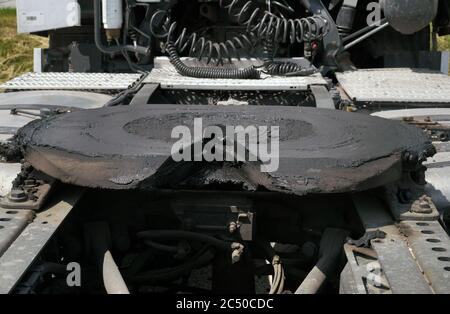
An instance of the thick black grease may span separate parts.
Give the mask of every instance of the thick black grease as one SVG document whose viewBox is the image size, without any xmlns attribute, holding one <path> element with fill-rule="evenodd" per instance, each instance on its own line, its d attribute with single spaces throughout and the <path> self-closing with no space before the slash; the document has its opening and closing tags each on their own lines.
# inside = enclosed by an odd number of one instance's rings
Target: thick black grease
<svg viewBox="0 0 450 314">
<path fill-rule="evenodd" d="M 369 188 L 393 179 L 388 173 L 394 167 L 399 167 L 402 153 L 408 151 L 421 155 L 430 145 L 428 138 L 420 129 L 402 123 L 355 113 L 311 108 L 270 106 L 221 107 L 211 106 L 156 105 L 106 108 L 73 112 L 31 123 L 20 130 L 17 137 L 19 143 L 23 148 L 25 157 L 32 165 L 64 182 L 85 186 L 118 189 L 193 188 L 232 183 L 240 187 L 253 187 L 299 194 L 339 192 Z M 280 166 L 277 172 L 267 174 L 259 173 L 258 163 L 247 163 L 241 164 L 223 163 L 190 162 L 174 163 L 170 157 L 171 148 L 176 139 L 171 139 L 171 133 L 174 126 L 185 125 L 191 129 L 195 117 L 203 117 L 203 127 L 210 125 L 280 126 Z M 370 179 L 377 176 L 376 182 Z"/>
</svg>

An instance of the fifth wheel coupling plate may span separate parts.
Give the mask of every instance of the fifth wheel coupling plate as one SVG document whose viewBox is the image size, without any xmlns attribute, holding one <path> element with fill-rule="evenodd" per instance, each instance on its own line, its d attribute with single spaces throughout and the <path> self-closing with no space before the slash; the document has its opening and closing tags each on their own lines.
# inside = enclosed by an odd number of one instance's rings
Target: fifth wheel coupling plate
<svg viewBox="0 0 450 314">
<path fill-rule="evenodd" d="M 130 107 L 113 107 L 73 112 L 29 123 L 18 132 L 17 141 L 22 148 L 26 160 L 36 168 L 66 183 L 96 188 L 121 189 L 171 189 L 220 188 L 220 184 L 233 184 L 243 189 L 254 190 L 259 189 L 303 195 L 309 193 L 339 193 L 369 189 L 398 180 L 402 174 L 402 154 L 406 151 L 422 156 L 430 153 L 430 143 L 421 130 L 402 123 L 360 114 L 310 108 L 270 106 L 221 107 L 213 106 L 139 105 Z M 203 126 L 279 126 L 279 169 L 268 173 L 261 172 L 257 162 L 175 162 L 171 155 L 172 146 L 178 139 L 171 139 L 172 130 L 177 126 L 186 126 L 193 131 L 194 117 L 203 119 Z"/>
</svg>

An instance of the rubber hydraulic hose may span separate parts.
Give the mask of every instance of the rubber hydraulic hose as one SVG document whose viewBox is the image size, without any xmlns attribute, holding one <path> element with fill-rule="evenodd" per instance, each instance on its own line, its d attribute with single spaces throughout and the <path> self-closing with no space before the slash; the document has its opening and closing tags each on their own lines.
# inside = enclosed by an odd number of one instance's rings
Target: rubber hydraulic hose
<svg viewBox="0 0 450 314">
<path fill-rule="evenodd" d="M 105 289 L 108 294 L 129 294 L 129 291 L 125 282 L 114 260 L 110 251 L 110 246 L 111 248 L 109 226 L 103 222 L 92 222 L 85 225 L 85 233 L 92 247 L 93 255 L 98 266 L 100 273 L 102 276 L 103 282 Z"/>
<path fill-rule="evenodd" d="M 320 289 L 328 278 L 333 275 L 340 256 L 341 256 L 344 244 L 346 240 L 348 233 L 346 230 L 330 228 L 325 230 L 321 240 L 319 254 L 319 259 L 316 265 L 301 284 L 295 293 L 298 294 L 314 294 L 318 293 Z"/>
<path fill-rule="evenodd" d="M 172 239 L 178 240 L 177 239 L 196 241 L 208 244 L 216 248 L 223 250 L 232 251 L 232 244 L 228 242 L 220 240 L 211 236 L 206 235 L 198 233 L 178 230 L 151 230 L 137 233 L 137 237 L 141 239 L 163 239 L 167 240 Z"/>
<path fill-rule="evenodd" d="M 105 252 L 103 261 L 102 270 L 104 285 L 106 290 L 108 294 L 129 294 L 129 291 L 125 282 L 109 250 Z"/>
<path fill-rule="evenodd" d="M 208 264 L 212 261 L 215 255 L 214 251 L 208 248 L 205 250 L 203 250 L 193 256 L 193 257 L 183 264 L 170 268 L 152 270 L 132 275 L 126 278 L 133 282 L 142 282 L 148 284 L 154 284 L 160 282 L 175 280 L 187 274 L 193 270 L 203 267 Z"/>
<path fill-rule="evenodd" d="M 145 244 L 150 247 L 157 250 L 173 254 L 177 254 L 179 250 L 179 247 L 167 245 L 152 241 L 147 239 L 146 241 L 145 239 Z"/>
<path fill-rule="evenodd" d="M 284 288 L 285 274 L 284 269 L 279 256 L 277 255 L 275 250 L 270 243 L 260 241 L 256 241 L 256 245 L 267 255 L 267 259 L 272 261 L 273 272 L 273 276 L 272 280 L 271 287 L 269 294 L 280 294 L 283 292 Z"/>
<path fill-rule="evenodd" d="M 295 293 L 296 294 L 316 294 L 322 286 L 328 277 L 326 276 L 316 265 L 303 281 Z"/>
</svg>

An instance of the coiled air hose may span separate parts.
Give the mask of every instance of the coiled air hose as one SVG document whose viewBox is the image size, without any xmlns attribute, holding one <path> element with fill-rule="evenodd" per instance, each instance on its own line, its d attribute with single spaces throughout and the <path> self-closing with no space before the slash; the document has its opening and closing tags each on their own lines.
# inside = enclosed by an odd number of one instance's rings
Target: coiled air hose
<svg viewBox="0 0 450 314">
<path fill-rule="evenodd" d="M 178 53 L 189 49 L 189 56 L 195 55 L 200 59 L 207 55 L 207 64 L 213 59 L 217 60 L 217 64 L 223 63 L 223 58 L 227 58 L 231 62 L 232 53 L 236 54 L 239 49 L 250 51 L 260 42 L 264 43 L 265 56 L 263 67 L 266 74 L 278 76 L 309 76 L 317 71 L 313 68 L 304 69 L 301 65 L 291 62 L 277 62 L 273 60 L 274 45 L 281 43 L 296 43 L 309 42 L 322 38 L 327 32 L 327 21 L 319 16 L 296 19 L 286 19 L 282 13 L 275 14 L 258 6 L 255 2 L 248 0 L 232 0 L 228 2 L 220 0 L 219 5 L 227 10 L 229 15 L 237 19 L 238 24 L 246 28 L 246 34 L 241 34 L 225 42 L 216 43 L 199 36 L 195 33 L 188 35 L 185 27 L 179 36 L 175 36 L 176 22 L 170 23 L 168 11 L 158 10 L 152 17 L 150 23 L 150 30 L 153 36 L 157 38 L 166 39 L 166 51 L 172 64 L 180 75 L 198 78 L 227 79 L 260 79 L 260 72 L 253 66 L 242 69 L 229 69 L 209 67 L 190 67 L 183 63 Z M 293 9 L 284 1 L 275 1 L 274 6 L 279 10 L 284 10 L 292 13 Z M 156 32 L 158 16 L 163 23 L 161 33 Z"/>
<path fill-rule="evenodd" d="M 290 43 L 290 44 L 307 42 L 320 39 L 328 32 L 328 22 L 320 16 L 316 15 L 308 17 L 291 19 L 287 18 L 280 12 L 276 14 L 270 11 L 270 6 L 266 9 L 261 8 L 256 1 L 248 0 L 220 0 L 219 5 L 227 10 L 229 15 L 236 18 L 239 24 L 246 27 L 248 33 L 254 33 L 257 39 L 261 40 L 271 38 L 274 42 L 283 43 Z M 278 10 L 282 9 L 290 13 L 295 12 L 288 4 L 275 1 L 273 4 Z"/>
<path fill-rule="evenodd" d="M 249 53 L 256 47 L 256 41 L 253 34 L 238 34 L 227 40 L 222 42 L 218 42 L 210 40 L 203 36 L 199 35 L 195 32 L 188 34 L 187 28 L 184 28 L 176 35 L 177 22 L 171 22 L 169 16 L 169 12 L 164 10 L 157 10 L 153 15 L 150 20 L 149 28 L 151 33 L 154 37 L 166 41 L 166 44 L 170 42 L 176 47 L 178 53 L 182 53 L 186 51 L 190 57 L 194 57 L 200 60 L 205 57 L 208 65 L 214 59 L 217 65 L 223 64 L 224 59 L 228 59 L 231 64 L 233 56 L 240 60 L 239 53 L 240 49 Z M 162 26 L 157 25 L 160 20 L 164 21 Z"/>
<path fill-rule="evenodd" d="M 170 62 L 174 66 L 178 73 L 184 76 L 199 78 L 226 79 L 256 79 L 260 78 L 260 74 L 255 67 L 251 66 L 243 69 L 228 69 L 224 68 L 202 67 L 190 67 L 183 63 L 178 54 L 177 50 L 172 42 L 167 42 L 165 49 L 168 54 Z"/>
<path fill-rule="evenodd" d="M 292 62 L 279 62 L 273 60 L 274 50 L 274 42 L 271 40 L 266 40 L 263 47 L 264 57 L 264 63 L 265 73 L 276 76 L 310 76 L 318 71 L 313 67 L 305 68 L 299 64 Z"/>
</svg>

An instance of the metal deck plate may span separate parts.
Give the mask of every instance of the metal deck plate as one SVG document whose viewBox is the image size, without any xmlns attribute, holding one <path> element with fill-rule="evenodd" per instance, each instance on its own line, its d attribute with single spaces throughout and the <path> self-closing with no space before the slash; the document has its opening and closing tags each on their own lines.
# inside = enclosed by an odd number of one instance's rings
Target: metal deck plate
<svg viewBox="0 0 450 314">
<path fill-rule="evenodd" d="M 413 221 L 404 221 L 400 223 L 400 228 L 405 235 L 407 235 L 408 243 L 412 250 L 417 262 L 429 281 L 434 292 L 438 294 L 450 294 L 450 255 L 448 251 L 450 247 L 450 239 L 438 221 L 429 221 L 425 222 Z"/>
<path fill-rule="evenodd" d="M 349 97 L 358 102 L 367 102 L 390 103 L 394 102 L 411 103 L 427 103 L 450 104 L 450 77 L 441 73 L 418 69 L 410 69 L 402 68 L 400 69 L 371 69 L 340 73 L 337 74 L 337 79 Z"/>
<path fill-rule="evenodd" d="M 0 208 L 0 257 L 7 250 L 10 245 L 30 222 L 33 220 L 34 214 L 33 210 L 15 210 Z"/>
<path fill-rule="evenodd" d="M 415 260 L 411 254 L 406 242 L 399 236 L 393 235 L 389 235 L 384 239 L 372 240 L 371 244 L 378 256 L 378 259 L 387 278 L 390 285 L 391 290 L 393 294 L 431 294 L 433 293 L 423 275 Z"/>
<path fill-rule="evenodd" d="M 234 79 L 203 79 L 181 76 L 174 68 L 166 57 L 155 58 L 155 67 L 144 81 L 144 83 L 153 84 L 160 84 L 161 88 L 165 89 L 198 90 L 266 90 L 275 91 L 298 90 L 308 90 L 310 85 L 327 85 L 326 80 L 322 77 L 320 73 L 307 77 L 275 77 L 266 75 L 262 75 L 261 79 L 250 80 Z M 203 63 L 191 58 L 184 58 L 182 59 L 187 65 L 194 66 L 206 66 Z M 250 65 L 244 61 L 237 62 L 237 60 L 233 62 L 235 68 L 240 68 Z M 253 64 L 259 62 L 256 60 L 248 60 Z M 223 67 L 232 67 L 226 65 Z"/>
<path fill-rule="evenodd" d="M 90 109 L 103 107 L 106 103 L 112 99 L 112 96 L 99 93 L 76 91 L 48 90 L 40 91 L 22 91 L 3 93 L 0 94 L 0 110 L 7 109 L 22 109 L 59 108 L 69 108 Z"/>
<path fill-rule="evenodd" d="M 8 248 L 0 258 L 0 294 L 5 294 L 10 293 L 32 264 L 46 245 L 81 197 L 84 190 L 77 187 L 71 187 L 63 190 L 59 198 L 53 199 L 43 211 L 37 214 L 35 219 L 26 227 Z"/>
<path fill-rule="evenodd" d="M 1 85 L 0 88 L 10 90 L 123 90 L 128 88 L 135 84 L 140 78 L 142 74 L 124 74 L 94 73 L 58 73 L 50 72 L 48 73 L 27 73 Z"/>
</svg>

